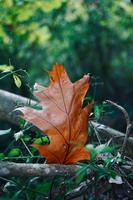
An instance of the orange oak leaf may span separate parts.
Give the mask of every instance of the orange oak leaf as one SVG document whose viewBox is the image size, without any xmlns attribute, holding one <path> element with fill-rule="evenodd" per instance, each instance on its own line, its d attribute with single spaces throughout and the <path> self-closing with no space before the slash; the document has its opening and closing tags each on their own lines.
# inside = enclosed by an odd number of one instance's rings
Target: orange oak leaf
<svg viewBox="0 0 133 200">
<path fill-rule="evenodd" d="M 37 127 L 43 132 L 47 134 L 50 140 L 50 144 L 44 145 L 40 145 L 36 144 L 32 145 L 37 148 L 40 154 L 46 158 L 48 163 L 70 164 L 74 164 L 78 161 L 84 160 L 88 160 L 90 157 L 90 153 L 86 150 L 84 146 L 87 140 L 88 118 L 92 107 L 92 103 L 88 104 L 86 107 L 82 108 L 83 101 L 87 91 L 89 87 L 89 77 L 90 76 L 86 75 L 81 79 L 74 83 L 71 82 L 63 66 L 61 65 L 55 64 L 52 70 L 48 72 L 50 79 L 50 83 L 48 87 L 44 87 L 38 84 L 35 84 L 35 90 L 34 94 L 38 99 L 43 110 L 36 110 L 32 108 L 28 107 L 24 107 L 19 109 L 23 112 L 23 118 Z"/>
</svg>

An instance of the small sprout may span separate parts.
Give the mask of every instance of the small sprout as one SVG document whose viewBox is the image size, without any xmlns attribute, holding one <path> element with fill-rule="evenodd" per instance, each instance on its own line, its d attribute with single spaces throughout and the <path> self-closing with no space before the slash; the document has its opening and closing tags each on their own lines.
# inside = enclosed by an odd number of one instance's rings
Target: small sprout
<svg viewBox="0 0 133 200">
<path fill-rule="evenodd" d="M 20 139 L 24 134 L 23 135 L 23 131 L 20 131 L 16 133 L 15 132 L 14 137 L 16 141 Z"/>
</svg>

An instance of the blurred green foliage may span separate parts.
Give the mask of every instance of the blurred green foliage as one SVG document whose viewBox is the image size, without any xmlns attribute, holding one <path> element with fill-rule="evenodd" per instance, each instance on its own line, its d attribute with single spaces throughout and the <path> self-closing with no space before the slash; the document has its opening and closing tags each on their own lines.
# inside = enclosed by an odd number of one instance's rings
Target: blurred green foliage
<svg viewBox="0 0 133 200">
<path fill-rule="evenodd" d="M 45 85 L 47 82 L 47 70 L 50 69 L 52 64 L 59 63 L 64 64 L 73 82 L 86 73 L 90 73 L 92 77 L 91 84 L 92 88 L 91 95 L 98 101 L 111 98 L 118 102 L 123 106 L 129 108 L 128 111 L 132 112 L 131 106 L 133 89 L 132 85 L 133 79 L 133 59 L 132 55 L 133 49 L 133 5 L 130 0 L 0 0 L 0 88 L 27 96 L 30 95 L 29 89 L 35 82 L 39 82 Z M 35 198 L 39 194 L 35 191 L 47 192 L 50 183 L 45 180 L 44 184 L 37 184 L 37 188 L 33 192 L 29 189 L 34 189 L 34 179 L 30 181 L 24 189 L 24 183 L 20 184 L 20 189 L 17 185 L 14 190 L 11 188 L 9 195 L 14 195 L 14 199 L 20 198 L 21 192 Z M 20 156 L 23 151 L 25 156 L 24 146 L 22 150 L 17 148 L 14 144 L 7 150 L 5 154 L 1 152 L 0 157 L 2 160 L 7 157 Z M 100 146 L 95 149 L 92 144 L 90 149 L 92 158 L 96 157 L 98 151 L 106 151 L 110 152 L 111 149 L 105 146 Z M 99 119 L 105 107 L 96 105 L 94 109 L 95 118 Z M 106 174 L 111 175 L 112 171 L 107 167 L 103 169 L 96 168 L 99 177 Z M 33 143 L 47 143 L 47 137 L 38 137 L 34 139 Z M 23 143 L 18 143 L 20 148 L 25 142 L 28 146 L 31 140 L 31 136 L 26 135 L 23 139 Z M 5 132 L 1 131 L 1 146 L 8 143 Z M 14 187 L 14 185 L 4 185 L 8 192 L 9 187 Z M 79 183 L 85 174 L 81 174 L 78 179 Z M 27 155 L 28 151 L 26 151 L 26 162 L 29 162 Z M 105 165 L 112 162 L 106 159 Z M 24 72 L 20 69 L 26 70 L 29 76 Z M 33 154 L 35 149 L 31 149 Z M 7 72 L 11 74 L 6 76 Z M 6 77 L 1 79 L 2 75 Z M 8 139 L 11 140 L 11 135 Z M 6 139 L 5 143 L 2 142 Z"/>
<path fill-rule="evenodd" d="M 72 80 L 75 80 L 86 73 L 90 73 L 93 75 L 92 80 L 92 88 L 95 90 L 97 86 L 96 95 L 97 100 L 112 97 L 119 102 L 123 102 L 126 104 L 130 104 L 131 100 L 131 94 L 133 91 L 131 85 L 133 78 L 133 60 L 132 56 L 133 48 L 133 6 L 131 2 L 127 0 L 109 0 L 111 1 L 103 0 L 37 0 L 0 0 L 0 64 L 4 65 L 12 64 L 16 70 L 21 68 L 26 69 L 29 75 L 31 85 L 36 81 L 40 82 L 44 84 L 47 82 L 46 76 L 46 71 L 50 68 L 53 63 L 59 63 L 64 64 Z M 1 81 L 1 88 L 3 88 L 14 92 L 18 91 L 11 79 L 9 85 L 5 84 L 7 79 Z M 26 95 L 26 84 L 22 83 L 21 94 Z"/>
</svg>

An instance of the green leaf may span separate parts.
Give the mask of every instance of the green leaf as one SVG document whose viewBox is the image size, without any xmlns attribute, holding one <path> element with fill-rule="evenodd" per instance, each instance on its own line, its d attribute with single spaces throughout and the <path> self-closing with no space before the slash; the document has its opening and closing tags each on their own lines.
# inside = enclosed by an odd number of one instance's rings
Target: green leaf
<svg viewBox="0 0 133 200">
<path fill-rule="evenodd" d="M 87 170 L 86 170 L 88 167 L 88 165 L 85 165 L 85 166 L 78 170 L 76 174 L 76 183 L 78 184 L 82 182 L 87 173 Z"/>
<path fill-rule="evenodd" d="M 20 78 L 15 74 L 13 74 L 13 78 L 16 86 L 19 88 L 21 87 L 22 83 Z"/>
<path fill-rule="evenodd" d="M 0 160 L 4 159 L 5 157 L 4 153 L 0 153 Z"/>
<path fill-rule="evenodd" d="M 96 158 L 97 154 L 95 149 L 91 149 L 90 152 L 90 160 L 94 160 Z"/>
<path fill-rule="evenodd" d="M 51 185 L 51 183 L 46 181 L 43 182 L 39 183 L 38 183 L 36 187 L 35 191 L 48 194 L 49 189 Z"/>
<path fill-rule="evenodd" d="M 20 199 L 20 195 L 22 194 L 23 190 L 22 189 L 18 191 L 13 195 L 13 196 L 11 200 L 16 200 Z"/>
<path fill-rule="evenodd" d="M 10 150 L 8 154 L 8 157 L 16 157 L 20 155 L 21 154 L 21 150 L 19 148 L 15 148 L 11 150 Z"/>
<path fill-rule="evenodd" d="M 0 71 L 5 72 L 9 72 L 13 70 L 15 68 L 13 66 L 9 65 L 10 66 L 6 65 L 0 65 Z"/>
<path fill-rule="evenodd" d="M 49 143 L 49 140 L 47 136 L 43 137 L 42 137 L 35 139 L 33 143 L 36 144 L 45 144 Z"/>
<path fill-rule="evenodd" d="M 23 128 L 27 122 L 25 120 L 21 118 L 20 117 L 19 124 L 21 128 Z"/>
<path fill-rule="evenodd" d="M 94 160 L 96 158 L 97 154 L 96 150 L 95 150 L 94 146 L 95 145 L 89 144 L 85 147 L 90 151 L 90 160 Z"/>
<path fill-rule="evenodd" d="M 32 148 L 30 149 L 33 154 L 35 154 L 39 151 L 34 147 L 30 147 Z"/>
<path fill-rule="evenodd" d="M 133 179 L 133 170 L 128 174 L 128 178 Z"/>
<path fill-rule="evenodd" d="M 97 154 L 104 153 L 112 153 L 113 152 L 113 148 L 108 146 L 107 144 L 100 144 L 102 145 L 98 145 L 95 149 L 97 153 Z"/>
<path fill-rule="evenodd" d="M 42 106 L 38 104 L 34 104 L 36 105 L 32 105 L 32 109 L 33 108 L 37 110 L 42 110 Z"/>
<path fill-rule="evenodd" d="M 109 176 L 113 178 L 114 178 L 118 175 L 116 171 L 114 170 L 109 170 L 108 173 Z"/>
<path fill-rule="evenodd" d="M 31 139 L 31 137 L 27 135 L 23 137 L 23 139 L 25 142 L 29 142 Z"/>
</svg>

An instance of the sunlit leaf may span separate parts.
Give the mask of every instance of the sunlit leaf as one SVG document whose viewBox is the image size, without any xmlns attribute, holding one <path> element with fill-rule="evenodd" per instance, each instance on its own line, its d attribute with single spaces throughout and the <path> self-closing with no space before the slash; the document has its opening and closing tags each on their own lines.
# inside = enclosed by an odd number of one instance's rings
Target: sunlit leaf
<svg viewBox="0 0 133 200">
<path fill-rule="evenodd" d="M 16 86 L 19 88 L 20 88 L 22 83 L 20 78 L 15 74 L 13 74 L 13 78 Z"/>
<path fill-rule="evenodd" d="M 9 72 L 13 70 L 15 68 L 11 65 L 0 65 L 0 71 L 5 72 Z"/>
</svg>

